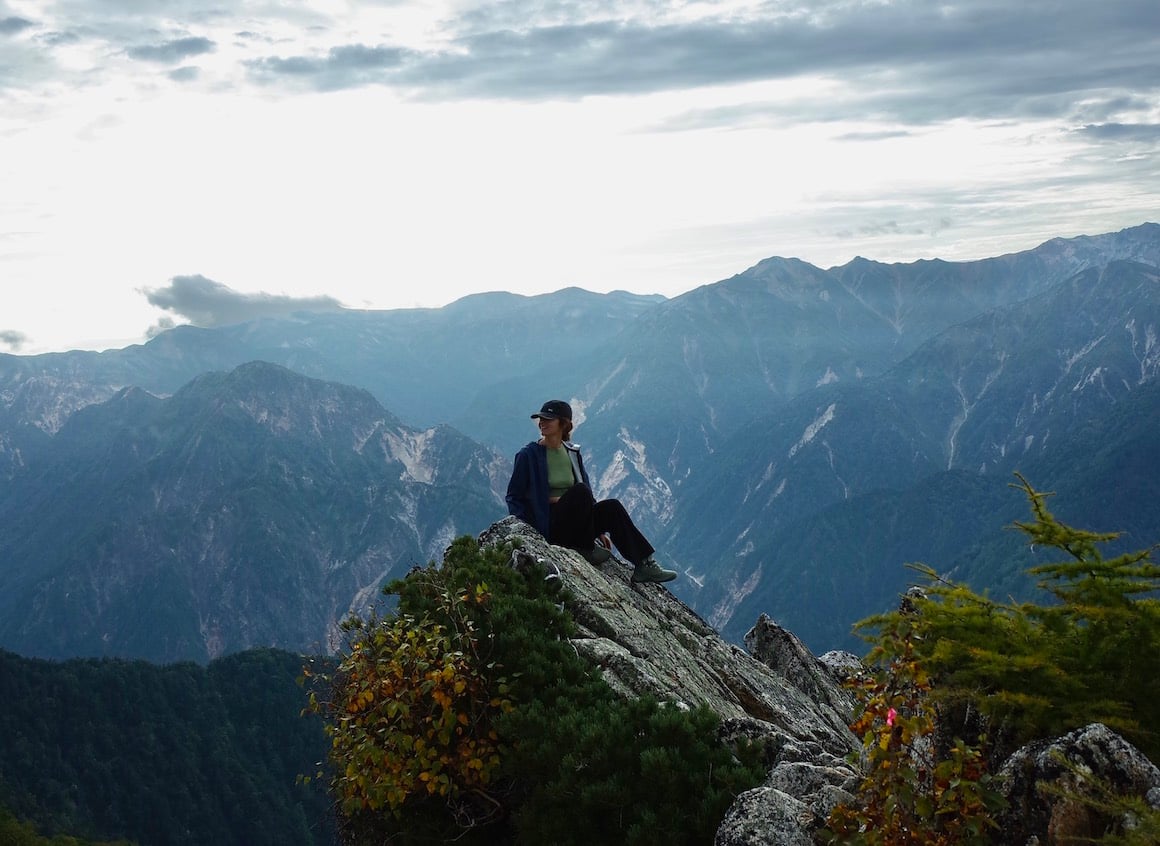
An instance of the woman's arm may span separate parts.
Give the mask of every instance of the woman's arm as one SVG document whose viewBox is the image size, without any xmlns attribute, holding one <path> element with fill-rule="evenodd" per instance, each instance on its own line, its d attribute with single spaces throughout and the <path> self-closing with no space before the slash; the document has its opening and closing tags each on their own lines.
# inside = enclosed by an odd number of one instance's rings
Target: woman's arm
<svg viewBox="0 0 1160 846">
<path fill-rule="evenodd" d="M 530 512 L 530 468 L 528 456 L 526 450 L 522 450 L 515 455 L 513 470 L 508 486 L 505 499 L 508 507 L 509 514 L 534 525 L 534 520 Z"/>
</svg>

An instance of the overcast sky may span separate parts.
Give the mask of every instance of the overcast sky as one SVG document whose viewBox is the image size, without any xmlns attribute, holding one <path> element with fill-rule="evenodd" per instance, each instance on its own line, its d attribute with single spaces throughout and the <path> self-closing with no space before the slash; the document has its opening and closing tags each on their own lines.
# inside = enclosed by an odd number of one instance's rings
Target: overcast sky
<svg viewBox="0 0 1160 846">
<path fill-rule="evenodd" d="M 827 268 L 860 255 L 883 261 L 978 258 L 1032 247 L 1051 237 L 1104 233 L 1160 218 L 1160 3 L 1155 0 L 1029 0 L 702 2 L 571 0 L 500 0 L 488 3 L 397 0 L 0 0 L 0 352 L 123 346 L 176 323 L 215 325 L 299 308 L 439 306 L 472 292 L 503 290 L 530 295 L 569 286 L 673 295 L 728 277 L 771 255 L 794 256 Z"/>
</svg>

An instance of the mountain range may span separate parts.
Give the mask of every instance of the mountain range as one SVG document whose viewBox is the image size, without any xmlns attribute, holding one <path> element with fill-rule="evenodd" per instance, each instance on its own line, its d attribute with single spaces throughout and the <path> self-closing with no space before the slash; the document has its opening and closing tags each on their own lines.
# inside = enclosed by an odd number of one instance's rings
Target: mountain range
<svg viewBox="0 0 1160 846">
<path fill-rule="evenodd" d="M 527 416 L 547 398 L 569 399 L 598 495 L 621 497 L 665 557 L 683 572 L 671 588 L 735 642 L 764 610 L 818 651 L 857 646 L 850 624 L 891 604 L 910 578 L 902 563 L 921 560 L 974 586 L 1017 595 L 1032 589 L 1023 569 L 1036 558 L 1006 526 L 1028 513 L 1011 474 L 1056 492 L 1059 516 L 1086 528 L 1125 532 L 1124 544 L 1139 548 L 1159 540 L 1160 398 L 1160 225 L 1149 223 L 1114 234 L 1053 240 L 1029 251 L 977 261 L 884 264 L 860 258 L 830 270 L 778 257 L 674 299 L 568 289 L 536 298 L 497 293 L 468 297 L 442 309 L 304 314 L 213 329 L 180 327 L 126 350 L 0 357 L 0 568 L 0 645 L 27 654 L 207 659 L 253 645 L 302 649 L 334 642 L 336 618 L 368 601 L 381 581 L 433 556 L 454 534 L 480 531 L 503 514 L 502 496 L 511 454 L 536 433 Z"/>
<path fill-rule="evenodd" d="M 1021 574 L 1032 563 L 1005 527 L 1028 514 L 1026 502 L 1009 485 L 1018 471 L 1037 487 L 1058 493 L 1061 517 L 1088 528 L 1126 532 L 1125 543 L 1146 546 L 1160 536 L 1155 507 L 1160 453 L 1157 434 L 1160 304 L 1160 275 L 1155 268 L 1127 261 L 1081 272 L 1028 301 L 995 310 L 941 332 L 893 368 L 858 384 L 832 384 L 797 397 L 760 425 L 762 438 L 736 437 L 717 451 L 714 471 L 688 492 L 675 519 L 677 548 L 724 549 L 700 598 L 710 620 L 737 639 L 761 610 L 782 619 L 803 601 L 824 616 L 830 639 L 839 637 L 850 613 L 889 605 L 906 582 L 886 577 L 900 562 L 923 561 L 973 584 L 1025 595 L 1031 584 Z M 693 519 L 705 507 L 730 516 L 724 523 Z M 999 546 L 981 559 L 972 548 L 985 542 Z"/>
<path fill-rule="evenodd" d="M 302 651 L 324 652 L 336 645 L 338 620 L 366 605 L 383 581 L 439 556 L 452 539 L 489 522 L 502 503 L 493 493 L 503 469 L 500 458 L 446 425 L 423 430 L 406 427 L 364 390 L 307 378 L 276 365 L 255 361 L 225 373 L 204 373 L 166 399 L 132 387 L 73 413 L 0 499 L 4 526 L 4 589 L 0 598 L 0 640 L 15 652 L 31 655 L 112 655 L 163 661 L 181 659 L 205 661 L 258 644 L 283 645 Z"/>
</svg>

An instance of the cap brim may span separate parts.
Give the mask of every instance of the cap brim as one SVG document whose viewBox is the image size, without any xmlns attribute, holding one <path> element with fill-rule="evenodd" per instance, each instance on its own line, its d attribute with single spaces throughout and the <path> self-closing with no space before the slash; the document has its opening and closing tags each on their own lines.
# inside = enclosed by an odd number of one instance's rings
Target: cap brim
<svg viewBox="0 0 1160 846">
<path fill-rule="evenodd" d="M 549 413 L 538 412 L 531 415 L 531 419 L 536 419 L 557 420 L 561 418 L 557 415 Z"/>
</svg>

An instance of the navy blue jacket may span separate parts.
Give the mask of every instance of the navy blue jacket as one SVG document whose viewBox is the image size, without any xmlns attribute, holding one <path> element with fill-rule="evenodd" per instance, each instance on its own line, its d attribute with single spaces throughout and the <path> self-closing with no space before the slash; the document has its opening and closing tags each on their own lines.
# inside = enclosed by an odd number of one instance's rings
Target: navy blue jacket
<svg viewBox="0 0 1160 846">
<path fill-rule="evenodd" d="M 511 478 L 507 489 L 506 500 L 509 512 L 538 530 L 545 538 L 549 538 L 549 494 L 547 456 L 546 448 L 537 442 L 530 442 L 516 454 Z M 564 445 L 572 461 L 574 472 L 578 471 L 582 483 L 591 489 L 591 485 L 580 454 L 579 446 L 566 441 Z"/>
</svg>

